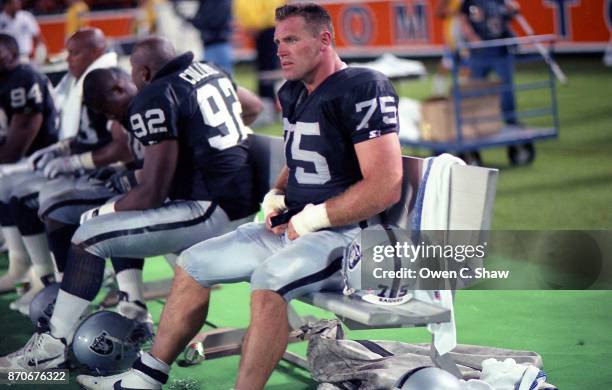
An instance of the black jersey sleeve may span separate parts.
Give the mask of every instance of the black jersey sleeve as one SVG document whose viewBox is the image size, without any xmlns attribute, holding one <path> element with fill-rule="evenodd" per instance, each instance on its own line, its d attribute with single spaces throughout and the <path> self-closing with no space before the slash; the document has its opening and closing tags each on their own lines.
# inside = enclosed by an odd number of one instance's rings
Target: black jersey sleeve
<svg viewBox="0 0 612 390">
<path fill-rule="evenodd" d="M 18 73 L 19 79 L 14 81 L 13 85 L 8 92 L 9 92 L 9 103 L 13 113 L 21 113 L 26 114 L 44 112 L 44 93 L 47 87 L 45 79 L 32 71 L 23 71 Z"/>
<path fill-rule="evenodd" d="M 178 139 L 179 135 L 177 121 L 179 106 L 175 95 L 171 87 L 167 87 L 162 90 L 155 91 L 153 95 L 148 95 L 151 90 L 144 90 L 135 98 L 136 100 L 130 109 L 129 123 L 128 130 L 145 146 L 156 144 L 169 139 Z"/>
<path fill-rule="evenodd" d="M 345 95 L 343 100 L 344 126 L 347 130 L 354 144 L 379 137 L 385 134 L 399 131 L 399 124 L 397 112 L 398 103 L 399 99 L 391 83 L 387 79 L 378 78 L 373 80 L 360 83 L 349 90 L 348 95 Z"/>
</svg>

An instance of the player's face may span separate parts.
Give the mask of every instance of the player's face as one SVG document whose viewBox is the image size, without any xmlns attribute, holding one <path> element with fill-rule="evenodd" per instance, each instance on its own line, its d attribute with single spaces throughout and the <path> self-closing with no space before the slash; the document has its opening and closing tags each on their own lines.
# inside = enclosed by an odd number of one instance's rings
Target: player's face
<svg viewBox="0 0 612 390">
<path fill-rule="evenodd" d="M 139 91 L 148 83 L 147 74 L 147 70 L 142 62 L 141 62 L 136 53 L 135 53 L 130 57 L 131 69 L 131 74 L 132 80 L 134 84 Z"/>
<path fill-rule="evenodd" d="M 104 92 L 105 99 L 102 107 L 100 107 L 101 111 L 110 119 L 114 120 L 121 121 L 127 116 L 128 107 L 132 99 L 137 93 L 136 87 L 132 82 L 126 81 L 120 81 L 107 91 Z"/>
<path fill-rule="evenodd" d="M 67 57 L 69 71 L 74 77 L 78 79 L 95 59 L 94 56 L 94 51 L 86 46 L 81 40 L 72 38 L 67 41 L 66 46 L 68 53 L 68 59 Z"/>
<path fill-rule="evenodd" d="M 304 80 L 309 76 L 320 62 L 322 46 L 319 35 L 313 35 L 312 31 L 307 26 L 304 19 L 298 16 L 294 16 L 281 21 L 277 22 L 275 32 L 274 40 L 277 45 L 277 54 L 280 60 L 282 72 L 284 77 L 289 80 Z"/>
<path fill-rule="evenodd" d="M 13 64 L 15 61 L 15 59 L 12 53 L 6 45 L 0 44 L 0 72 L 4 72 L 10 69 Z"/>
</svg>

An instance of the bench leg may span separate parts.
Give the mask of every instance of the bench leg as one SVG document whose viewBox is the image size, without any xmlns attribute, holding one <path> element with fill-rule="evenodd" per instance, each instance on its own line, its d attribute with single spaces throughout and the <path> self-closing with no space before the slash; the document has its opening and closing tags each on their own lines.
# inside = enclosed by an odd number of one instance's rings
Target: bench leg
<svg viewBox="0 0 612 390">
<path fill-rule="evenodd" d="M 436 367 L 440 368 L 450 373 L 459 379 L 463 379 L 463 377 L 453 358 L 451 357 L 449 353 L 442 355 L 439 354 L 434 344 L 432 338 L 432 342 L 430 346 L 430 355 L 432 360 Z"/>
</svg>

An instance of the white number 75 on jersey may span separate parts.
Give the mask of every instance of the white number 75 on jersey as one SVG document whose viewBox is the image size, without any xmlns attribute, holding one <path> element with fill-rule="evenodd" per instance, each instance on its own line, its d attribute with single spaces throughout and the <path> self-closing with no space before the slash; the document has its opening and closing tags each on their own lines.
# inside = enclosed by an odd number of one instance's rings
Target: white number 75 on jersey
<svg viewBox="0 0 612 390">
<path fill-rule="evenodd" d="M 355 105 L 356 112 L 361 112 L 367 109 L 361 121 L 357 126 L 356 131 L 369 128 L 369 122 L 375 112 L 377 107 L 380 107 L 383 123 L 388 124 L 397 124 L 395 98 L 392 96 L 385 96 L 376 98 L 374 98 L 360 102 Z"/>
</svg>

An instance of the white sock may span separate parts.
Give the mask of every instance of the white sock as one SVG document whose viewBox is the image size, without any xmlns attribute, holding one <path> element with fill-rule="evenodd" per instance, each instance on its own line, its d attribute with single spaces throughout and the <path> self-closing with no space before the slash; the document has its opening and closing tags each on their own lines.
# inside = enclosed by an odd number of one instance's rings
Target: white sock
<svg viewBox="0 0 612 390">
<path fill-rule="evenodd" d="M 50 328 L 52 336 L 59 338 L 65 338 L 68 344 L 72 343 L 72 338 L 79 322 L 80 317 L 90 304 L 90 301 L 71 294 L 61 289 L 60 288 L 57 298 L 53 314 L 50 320 Z"/>
<path fill-rule="evenodd" d="M 54 272 L 53 262 L 48 245 L 47 238 L 45 233 L 41 233 L 35 235 L 23 236 L 23 242 L 32 262 L 34 274 L 39 278 L 46 275 L 53 274 Z"/>
<path fill-rule="evenodd" d="M 161 371 L 166 374 L 168 374 L 170 370 L 170 366 L 164 362 L 156 358 L 148 352 L 144 352 L 141 356 L 141 362 L 145 365 L 154 369 Z"/>
<path fill-rule="evenodd" d="M 128 301 L 139 301 L 144 302 L 143 291 L 143 287 L 142 270 L 140 269 L 133 268 L 123 270 L 116 274 L 116 278 L 118 285 L 119 290 L 128 293 Z"/>
<path fill-rule="evenodd" d="M 26 277 L 30 264 L 29 258 L 26 250 L 24 246 L 21 234 L 16 226 L 11 226 L 9 227 L 2 227 L 2 231 L 5 238 L 8 249 L 9 267 L 7 274 L 8 274 L 17 279 L 22 279 Z"/>
</svg>

